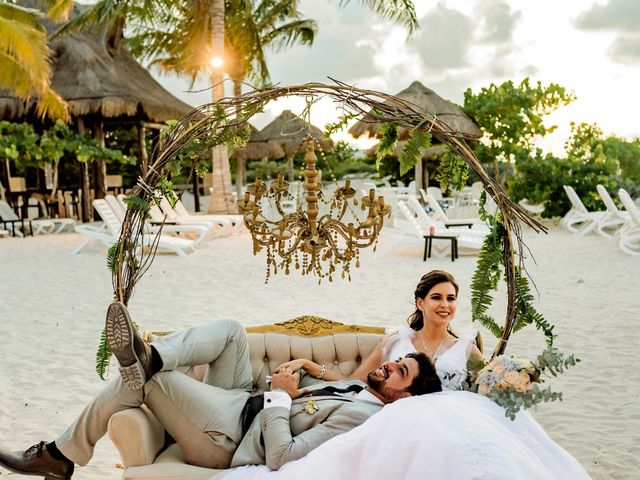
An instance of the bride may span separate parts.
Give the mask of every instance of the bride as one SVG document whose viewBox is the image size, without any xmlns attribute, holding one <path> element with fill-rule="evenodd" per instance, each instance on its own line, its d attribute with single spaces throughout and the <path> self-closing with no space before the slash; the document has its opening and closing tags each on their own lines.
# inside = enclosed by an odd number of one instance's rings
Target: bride
<svg viewBox="0 0 640 480">
<path fill-rule="evenodd" d="M 442 381 L 444 392 L 399 400 L 387 406 L 360 426 L 325 443 L 300 460 L 289 463 L 277 471 L 270 471 L 264 466 L 239 467 L 222 476 L 223 480 L 246 479 L 347 479 L 352 480 L 433 478 L 439 480 L 489 479 L 493 480 L 536 479 L 589 479 L 588 475 L 575 459 L 553 441 L 527 412 L 519 412 L 514 422 L 507 418 L 502 408 L 486 397 L 474 393 L 459 391 L 467 375 L 466 367 L 469 357 L 483 358 L 472 337 L 458 336 L 451 330 L 450 323 L 455 316 L 458 286 L 450 273 L 435 270 L 423 275 L 415 291 L 416 310 L 409 318 L 409 326 L 382 340 L 352 376 L 362 379 L 381 362 L 400 357 L 410 352 L 424 352 L 431 358 Z M 305 370 L 309 375 L 327 380 L 338 380 L 344 376 L 307 359 L 297 359 L 279 366 Z"/>
</svg>

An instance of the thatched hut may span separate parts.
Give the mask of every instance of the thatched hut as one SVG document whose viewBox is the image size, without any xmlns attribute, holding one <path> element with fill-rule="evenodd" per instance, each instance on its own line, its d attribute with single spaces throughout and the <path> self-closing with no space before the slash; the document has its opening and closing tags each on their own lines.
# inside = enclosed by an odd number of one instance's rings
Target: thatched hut
<svg viewBox="0 0 640 480">
<path fill-rule="evenodd" d="M 471 140 L 478 140 L 482 135 L 478 126 L 456 104 L 444 99 L 417 81 L 414 81 L 409 87 L 399 92 L 396 96 L 419 107 L 432 114 L 466 139 Z M 423 153 L 422 162 L 417 163 L 415 174 L 417 189 L 428 186 L 429 177 L 427 163 L 439 157 L 445 149 L 435 144 Z M 349 133 L 356 138 L 366 135 L 370 138 L 380 137 L 380 125 L 372 114 L 367 114 L 349 129 Z M 408 132 L 400 130 L 400 139 L 406 139 Z M 403 147 L 400 141 L 397 147 L 398 151 Z M 375 155 L 375 146 L 373 150 Z"/>
<path fill-rule="evenodd" d="M 53 52 L 51 86 L 68 104 L 72 122 L 78 130 L 91 129 L 96 138 L 103 141 L 105 129 L 116 126 L 136 126 L 138 130 L 142 174 L 146 172 L 148 157 L 145 147 L 145 134 L 148 129 L 159 130 L 167 120 L 180 118 L 193 108 L 168 93 L 133 56 L 120 44 L 121 33 L 115 29 L 101 30 L 85 28 L 56 38 L 49 44 Z M 32 104 L 27 104 L 7 91 L 0 91 L 0 119 L 15 121 L 27 120 L 37 122 Z M 105 169 L 102 161 L 94 165 L 96 197 L 104 196 L 104 181 Z M 37 2 L 21 1 L 22 5 L 38 9 Z M 57 26 L 43 21 L 49 32 L 53 32 Z"/>
<path fill-rule="evenodd" d="M 293 181 L 294 177 L 293 166 L 293 158 L 296 153 L 304 151 L 304 142 L 309 134 L 320 144 L 323 151 L 328 151 L 332 149 L 333 145 L 332 141 L 325 138 L 322 132 L 319 128 L 309 124 L 294 114 L 289 110 L 285 110 L 280 115 L 264 128 L 260 132 L 268 139 L 277 142 L 283 149 L 286 155 L 289 181 Z"/>
<path fill-rule="evenodd" d="M 464 137 L 472 140 L 480 138 L 482 134 L 479 128 L 462 110 L 459 106 L 450 101 L 444 99 L 417 81 L 414 81 L 409 87 L 396 94 L 395 96 L 415 105 L 428 112 L 436 116 L 439 120 Z M 356 138 L 366 134 L 371 138 L 379 137 L 380 133 L 380 125 L 372 114 L 367 114 L 349 129 L 349 133 Z"/>
<path fill-rule="evenodd" d="M 236 184 L 238 192 L 238 198 L 240 198 L 242 186 L 246 183 L 246 163 L 250 160 L 259 160 L 265 158 L 281 158 L 285 156 L 285 152 L 279 143 L 269 139 L 255 127 L 249 123 L 251 130 L 251 135 L 245 147 L 238 149 L 233 152 L 232 156 L 236 161 Z"/>
</svg>

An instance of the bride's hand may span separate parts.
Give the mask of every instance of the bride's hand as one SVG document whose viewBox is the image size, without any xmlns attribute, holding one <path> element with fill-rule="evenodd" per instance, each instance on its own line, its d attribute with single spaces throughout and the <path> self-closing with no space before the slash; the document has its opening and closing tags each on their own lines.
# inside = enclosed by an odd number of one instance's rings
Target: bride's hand
<svg viewBox="0 0 640 480">
<path fill-rule="evenodd" d="M 313 362 L 307 359 L 295 359 L 284 363 L 277 367 L 272 373 L 278 373 L 284 369 L 288 368 L 293 371 L 297 371 L 301 369 L 307 370 L 306 369 L 307 366 Z"/>
</svg>

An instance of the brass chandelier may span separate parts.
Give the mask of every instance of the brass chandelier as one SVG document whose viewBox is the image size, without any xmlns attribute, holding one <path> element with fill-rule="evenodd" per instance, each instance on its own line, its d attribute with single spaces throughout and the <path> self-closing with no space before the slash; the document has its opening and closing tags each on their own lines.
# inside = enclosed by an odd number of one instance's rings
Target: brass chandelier
<svg viewBox="0 0 640 480">
<path fill-rule="evenodd" d="M 322 192 L 321 173 L 316 167 L 317 158 L 314 152 L 314 140 L 309 136 L 305 142 L 306 151 L 304 159 L 307 167 L 303 172 L 306 208 L 298 204 L 295 212 L 287 213 L 281 203 L 292 198 L 289 192 L 289 182 L 285 181 L 283 174 L 279 174 L 276 180 L 267 185 L 260 179 L 249 185 L 243 197 L 237 204 L 244 217 L 244 223 L 252 235 L 254 256 L 266 247 L 267 257 L 266 283 L 271 274 L 283 269 L 289 275 L 292 263 L 303 275 L 312 274 L 317 275 L 320 281 L 327 276 L 330 282 L 340 264 L 342 278 L 350 278 L 351 263 L 355 261 L 356 268 L 360 266 L 359 250 L 373 245 L 375 249 L 386 216 L 390 217 L 391 209 L 382 196 L 376 197 L 375 190 L 371 189 L 360 201 L 360 209 L 367 214 L 361 221 L 352 207 L 358 206 L 356 191 L 347 179 L 344 186 L 337 188 L 331 198 L 325 200 Z M 266 206 L 274 203 L 277 218 L 269 218 Z M 319 216 L 319 201 L 329 207 L 328 212 Z M 345 224 L 345 216 L 349 212 L 349 221 Z"/>
</svg>

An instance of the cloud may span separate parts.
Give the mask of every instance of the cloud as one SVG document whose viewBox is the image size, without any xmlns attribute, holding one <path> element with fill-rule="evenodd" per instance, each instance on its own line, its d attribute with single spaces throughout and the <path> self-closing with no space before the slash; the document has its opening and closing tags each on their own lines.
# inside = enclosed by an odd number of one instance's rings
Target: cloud
<svg viewBox="0 0 640 480">
<path fill-rule="evenodd" d="M 640 64 L 640 35 L 624 35 L 618 37 L 611 46 L 609 50 L 609 54 L 613 60 L 619 63 L 629 65 L 635 65 Z"/>
<path fill-rule="evenodd" d="M 521 17 L 521 12 L 512 10 L 510 6 L 504 1 L 489 0 L 480 6 L 479 11 L 480 16 L 484 17 L 483 34 L 480 41 L 491 43 L 496 43 L 509 42 L 512 38 L 516 25 Z"/>
<path fill-rule="evenodd" d="M 268 54 L 268 62 L 272 83 L 294 84 L 315 81 L 328 82 L 327 75 L 346 82 L 352 82 L 360 78 L 374 76 L 380 73 L 374 61 L 375 47 L 368 42 L 360 41 L 372 34 L 371 30 L 361 26 L 374 23 L 375 19 L 370 11 L 358 5 L 349 4 L 341 8 L 336 4 L 327 1 L 305 2 L 301 15 L 305 18 L 314 18 L 319 25 L 319 29 L 312 47 L 297 46 L 280 53 Z"/>
<path fill-rule="evenodd" d="M 609 57 L 615 62 L 629 65 L 640 64 L 640 37 L 637 33 L 640 22 L 640 0 L 611 0 L 603 5 L 595 5 L 590 9 L 578 16 L 574 23 L 578 29 L 589 31 L 609 31 L 618 34 L 608 50 Z"/>
<path fill-rule="evenodd" d="M 311 49 L 303 47 L 296 47 L 288 51 L 286 55 L 280 54 L 270 55 L 268 61 L 272 83 L 283 82 L 289 84 L 294 84 L 315 81 L 328 82 L 328 76 L 347 82 L 351 82 L 364 77 L 374 76 L 379 73 L 373 59 L 376 52 L 372 45 L 354 45 L 357 39 L 343 36 L 334 36 L 324 39 L 318 46 Z M 345 48 L 345 42 L 352 45 Z"/>
<path fill-rule="evenodd" d="M 420 19 L 420 28 L 415 38 L 410 41 L 410 48 L 418 53 L 422 59 L 426 68 L 430 71 L 442 71 L 452 68 L 464 67 L 468 65 L 467 55 L 472 43 L 474 26 L 472 19 L 457 10 L 449 9 L 442 4 L 440 4 Z"/>
<path fill-rule="evenodd" d="M 637 0 L 610 0 L 607 4 L 594 6 L 577 17 L 575 25 L 578 29 L 587 30 L 605 30 L 623 32 L 636 32 L 640 23 L 640 2 Z"/>
</svg>

